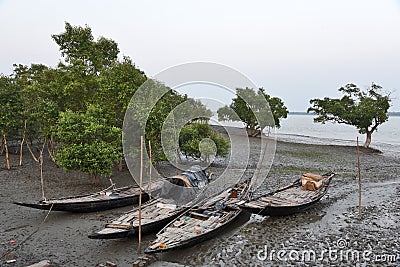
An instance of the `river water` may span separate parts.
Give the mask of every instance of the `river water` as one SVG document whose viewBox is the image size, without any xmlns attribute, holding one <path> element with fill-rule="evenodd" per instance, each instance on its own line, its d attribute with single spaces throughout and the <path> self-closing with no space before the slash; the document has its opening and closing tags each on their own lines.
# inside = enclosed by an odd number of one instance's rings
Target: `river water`
<svg viewBox="0 0 400 267">
<path fill-rule="evenodd" d="M 289 114 L 286 119 L 281 119 L 281 127 L 277 129 L 275 135 L 278 141 L 309 144 L 328 145 L 356 146 L 356 140 L 358 136 L 360 147 L 364 144 L 366 138 L 366 134 L 360 134 L 354 126 L 329 122 L 324 124 L 320 123 L 314 123 L 315 116 L 311 115 L 305 115 Z M 400 131 L 400 116 L 390 116 L 388 121 L 378 127 L 378 130 L 373 133 L 370 147 L 379 150 L 385 154 L 395 157 L 399 157 L 400 153 L 400 139 L 399 135 Z M 217 124 L 234 127 L 244 127 L 244 124 L 240 122 L 220 122 L 216 123 L 217 119 L 213 120 L 209 123 L 213 124 Z"/>
<path fill-rule="evenodd" d="M 360 145 L 364 144 L 366 136 L 365 134 L 360 134 L 357 129 L 353 126 L 328 122 L 324 124 L 312 122 L 315 116 L 309 115 L 289 115 L 287 119 L 281 119 L 281 127 L 277 131 L 277 140 L 301 143 L 335 145 L 348 145 L 352 146 L 356 145 L 356 139 L 358 136 Z M 389 154 L 393 156 L 398 156 L 400 153 L 400 140 L 399 136 L 400 126 L 400 116 L 390 116 L 388 121 L 378 127 L 377 131 L 373 133 L 370 147 L 375 148 L 381 151 L 385 154 Z"/>
</svg>

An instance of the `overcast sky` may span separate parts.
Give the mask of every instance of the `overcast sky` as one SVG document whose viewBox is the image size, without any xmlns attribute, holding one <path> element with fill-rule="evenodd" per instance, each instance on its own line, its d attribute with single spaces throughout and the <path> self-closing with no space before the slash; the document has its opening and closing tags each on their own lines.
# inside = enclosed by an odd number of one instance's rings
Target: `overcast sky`
<svg viewBox="0 0 400 267">
<path fill-rule="evenodd" d="M 13 63 L 42 63 L 54 67 L 60 58 L 58 48 L 51 38 L 51 34 L 63 33 L 65 20 L 74 25 L 91 26 L 95 37 L 103 36 L 116 40 L 123 55 L 130 56 L 139 68 L 151 76 L 166 68 L 177 64 L 194 61 L 211 61 L 232 67 L 247 75 L 257 85 L 266 89 L 271 95 L 281 97 L 291 111 L 305 111 L 311 98 L 328 96 L 339 97 L 337 89 L 350 81 L 364 88 L 374 82 L 381 85 L 388 91 L 392 91 L 393 103 L 392 111 L 400 111 L 400 0 L 345 0 L 325 1 L 318 0 L 246 1 L 98 1 L 56 1 L 0 0 L 0 73 L 11 74 Z"/>
</svg>

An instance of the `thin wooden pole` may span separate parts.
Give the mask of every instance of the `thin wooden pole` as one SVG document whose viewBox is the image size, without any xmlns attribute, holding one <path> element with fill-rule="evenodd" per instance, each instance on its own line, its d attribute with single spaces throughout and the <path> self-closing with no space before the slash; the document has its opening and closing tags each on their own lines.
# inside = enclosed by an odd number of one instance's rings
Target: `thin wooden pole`
<svg viewBox="0 0 400 267">
<path fill-rule="evenodd" d="M 3 134 L 3 138 L 4 144 L 6 155 L 6 159 L 7 169 L 10 170 L 11 170 L 11 168 L 9 158 L 9 152 L 6 138 L 6 134 L 4 132 Z"/>
<path fill-rule="evenodd" d="M 140 255 L 141 249 L 141 213 L 142 195 L 142 188 L 143 170 L 143 136 L 141 136 L 140 143 L 140 177 L 139 186 L 140 190 L 139 197 L 138 219 L 138 255 Z"/>
<path fill-rule="evenodd" d="M 42 200 L 46 200 L 44 191 L 44 187 L 43 172 L 43 153 L 46 142 L 46 140 L 45 140 L 42 148 L 40 152 L 39 160 L 40 168 L 40 176 L 41 186 Z"/>
<path fill-rule="evenodd" d="M 149 159 L 150 157 L 149 162 L 149 182 L 148 189 L 149 199 L 153 198 L 152 197 L 151 192 L 151 184 L 152 180 L 151 182 L 152 176 L 152 152 L 151 143 L 149 139 Z"/>
<path fill-rule="evenodd" d="M 27 120 L 25 119 L 24 123 L 24 127 L 22 139 L 20 146 L 20 157 L 19 166 L 22 166 L 23 162 L 23 145 L 25 141 L 26 134 Z"/>
<path fill-rule="evenodd" d="M 358 175 L 359 193 L 358 210 L 358 219 L 361 220 L 361 210 L 362 192 L 361 178 L 360 161 L 360 156 L 359 141 L 357 136 L 357 145 L 358 163 Z"/>
<path fill-rule="evenodd" d="M 178 150 L 179 144 L 178 146 L 176 138 L 176 134 L 175 123 L 174 126 L 174 134 L 175 150 L 175 163 L 176 171 L 176 175 L 178 175 L 178 154 L 179 154 Z"/>
<path fill-rule="evenodd" d="M 177 135 L 176 131 L 175 116 L 173 112 L 172 112 L 172 116 L 174 129 L 174 136 L 175 152 L 175 163 L 176 171 L 176 175 L 178 175 L 178 152 L 179 142 L 177 145 L 177 139 L 176 135 Z M 170 104 L 171 108 L 172 111 L 172 109 L 172 104 Z"/>
</svg>

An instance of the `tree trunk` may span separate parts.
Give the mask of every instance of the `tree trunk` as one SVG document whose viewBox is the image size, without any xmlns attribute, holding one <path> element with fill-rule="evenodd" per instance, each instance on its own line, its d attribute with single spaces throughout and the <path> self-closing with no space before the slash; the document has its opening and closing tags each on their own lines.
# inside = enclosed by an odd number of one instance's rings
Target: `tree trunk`
<svg viewBox="0 0 400 267">
<path fill-rule="evenodd" d="M 247 135 L 250 136 L 253 134 L 253 129 L 249 128 L 246 128 Z"/>
<path fill-rule="evenodd" d="M 22 139 L 20 146 L 20 157 L 19 166 L 22 166 L 23 156 L 23 145 L 25 141 L 26 131 L 27 120 L 25 120 L 24 123 L 24 129 Z"/>
<path fill-rule="evenodd" d="M 372 135 L 372 131 L 367 131 L 366 142 L 365 140 L 364 148 L 368 148 L 371 142 Z"/>
<path fill-rule="evenodd" d="M 261 131 L 259 129 L 247 128 L 246 129 L 247 133 L 249 137 L 256 137 L 261 134 Z"/>
<path fill-rule="evenodd" d="M 51 134 L 50 139 L 48 143 L 50 144 L 50 148 L 47 144 L 47 147 L 48 153 L 51 159 L 54 163 L 56 163 L 57 166 L 59 166 L 56 162 L 56 160 L 54 156 L 54 140 L 52 135 Z"/>
<path fill-rule="evenodd" d="M 23 138 L 20 145 L 20 155 L 19 166 L 22 166 L 23 164 L 23 146 L 25 139 Z"/>
<path fill-rule="evenodd" d="M 99 182 L 99 175 L 98 173 L 94 173 L 90 175 L 92 179 L 91 183 L 93 184 L 91 185 L 97 185 Z"/>
<path fill-rule="evenodd" d="M 9 152 L 7 144 L 6 135 L 7 134 L 3 133 L 3 138 L 4 144 L 6 155 L 6 159 L 7 169 L 10 170 L 11 168 L 9 158 Z"/>
<path fill-rule="evenodd" d="M 30 153 L 32 157 L 35 161 L 39 163 L 39 159 L 35 156 L 32 150 L 29 145 L 29 142 L 26 142 L 26 143 L 28 150 Z"/>
<path fill-rule="evenodd" d="M 117 166 L 118 166 L 118 170 L 120 173 L 123 169 L 123 163 L 121 158 L 120 162 L 119 160 Z"/>
</svg>

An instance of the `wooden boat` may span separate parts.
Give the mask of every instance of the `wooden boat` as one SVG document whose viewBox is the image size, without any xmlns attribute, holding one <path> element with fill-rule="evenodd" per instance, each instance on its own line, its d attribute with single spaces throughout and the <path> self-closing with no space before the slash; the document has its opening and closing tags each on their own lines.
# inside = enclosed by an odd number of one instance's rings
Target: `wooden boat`
<svg viewBox="0 0 400 267">
<path fill-rule="evenodd" d="M 332 178 L 335 174 L 332 171 L 322 175 L 308 174 L 302 175 L 304 176 L 287 186 L 277 190 L 250 200 L 240 205 L 240 208 L 252 213 L 267 216 L 283 216 L 292 214 L 303 210 L 310 207 L 321 199 L 327 192 Z M 311 179 L 307 179 L 307 175 L 316 177 L 316 184 L 320 184 L 319 188 L 311 188 L 314 190 L 307 190 L 308 183 L 304 181 L 307 181 Z"/>
<path fill-rule="evenodd" d="M 142 206 L 141 211 L 141 232 L 144 234 L 158 231 L 171 221 L 190 208 L 192 201 L 178 206 L 174 200 L 160 197 L 161 198 L 154 199 Z M 101 230 L 87 236 L 92 239 L 107 239 L 122 238 L 132 236 L 138 233 L 139 225 L 138 212 L 138 208 L 134 208 L 134 209 L 107 223 L 105 227 Z M 208 184 L 209 175 L 202 170 L 195 167 L 185 172 L 181 175 L 174 176 L 166 179 L 173 184 L 190 188 L 201 188 L 206 185 L 205 180 Z"/>
<path fill-rule="evenodd" d="M 146 248 L 145 253 L 158 253 L 176 249 L 182 247 L 186 247 L 194 245 L 211 238 L 228 225 L 242 212 L 237 205 L 248 197 L 250 180 L 246 180 L 208 200 L 203 204 L 188 210 L 166 226 L 157 234 L 157 238 Z"/>
<path fill-rule="evenodd" d="M 185 211 L 191 207 L 188 205 L 180 206 L 170 203 L 164 199 L 154 199 L 142 206 L 141 215 L 141 230 L 143 234 L 159 231 L 162 228 L 167 224 Z M 102 229 L 88 236 L 90 239 L 111 239 L 129 237 L 138 233 L 139 224 L 138 215 L 138 209 L 136 208 L 132 210 L 107 223 L 104 229 Z"/>
<path fill-rule="evenodd" d="M 139 193 L 140 189 L 139 186 L 129 186 L 118 188 L 105 190 L 91 194 L 82 195 L 59 198 L 54 198 L 43 200 L 36 202 L 14 202 L 14 204 L 27 207 L 45 210 L 76 212 L 90 212 L 99 211 L 121 207 L 129 205 L 137 204 L 139 200 Z M 160 190 L 163 183 L 163 181 L 156 181 L 151 184 L 152 195 Z M 150 198 L 147 192 L 143 192 L 142 197 L 142 201 L 146 201 Z M 147 184 L 142 187 L 145 191 L 147 188 Z"/>
</svg>

